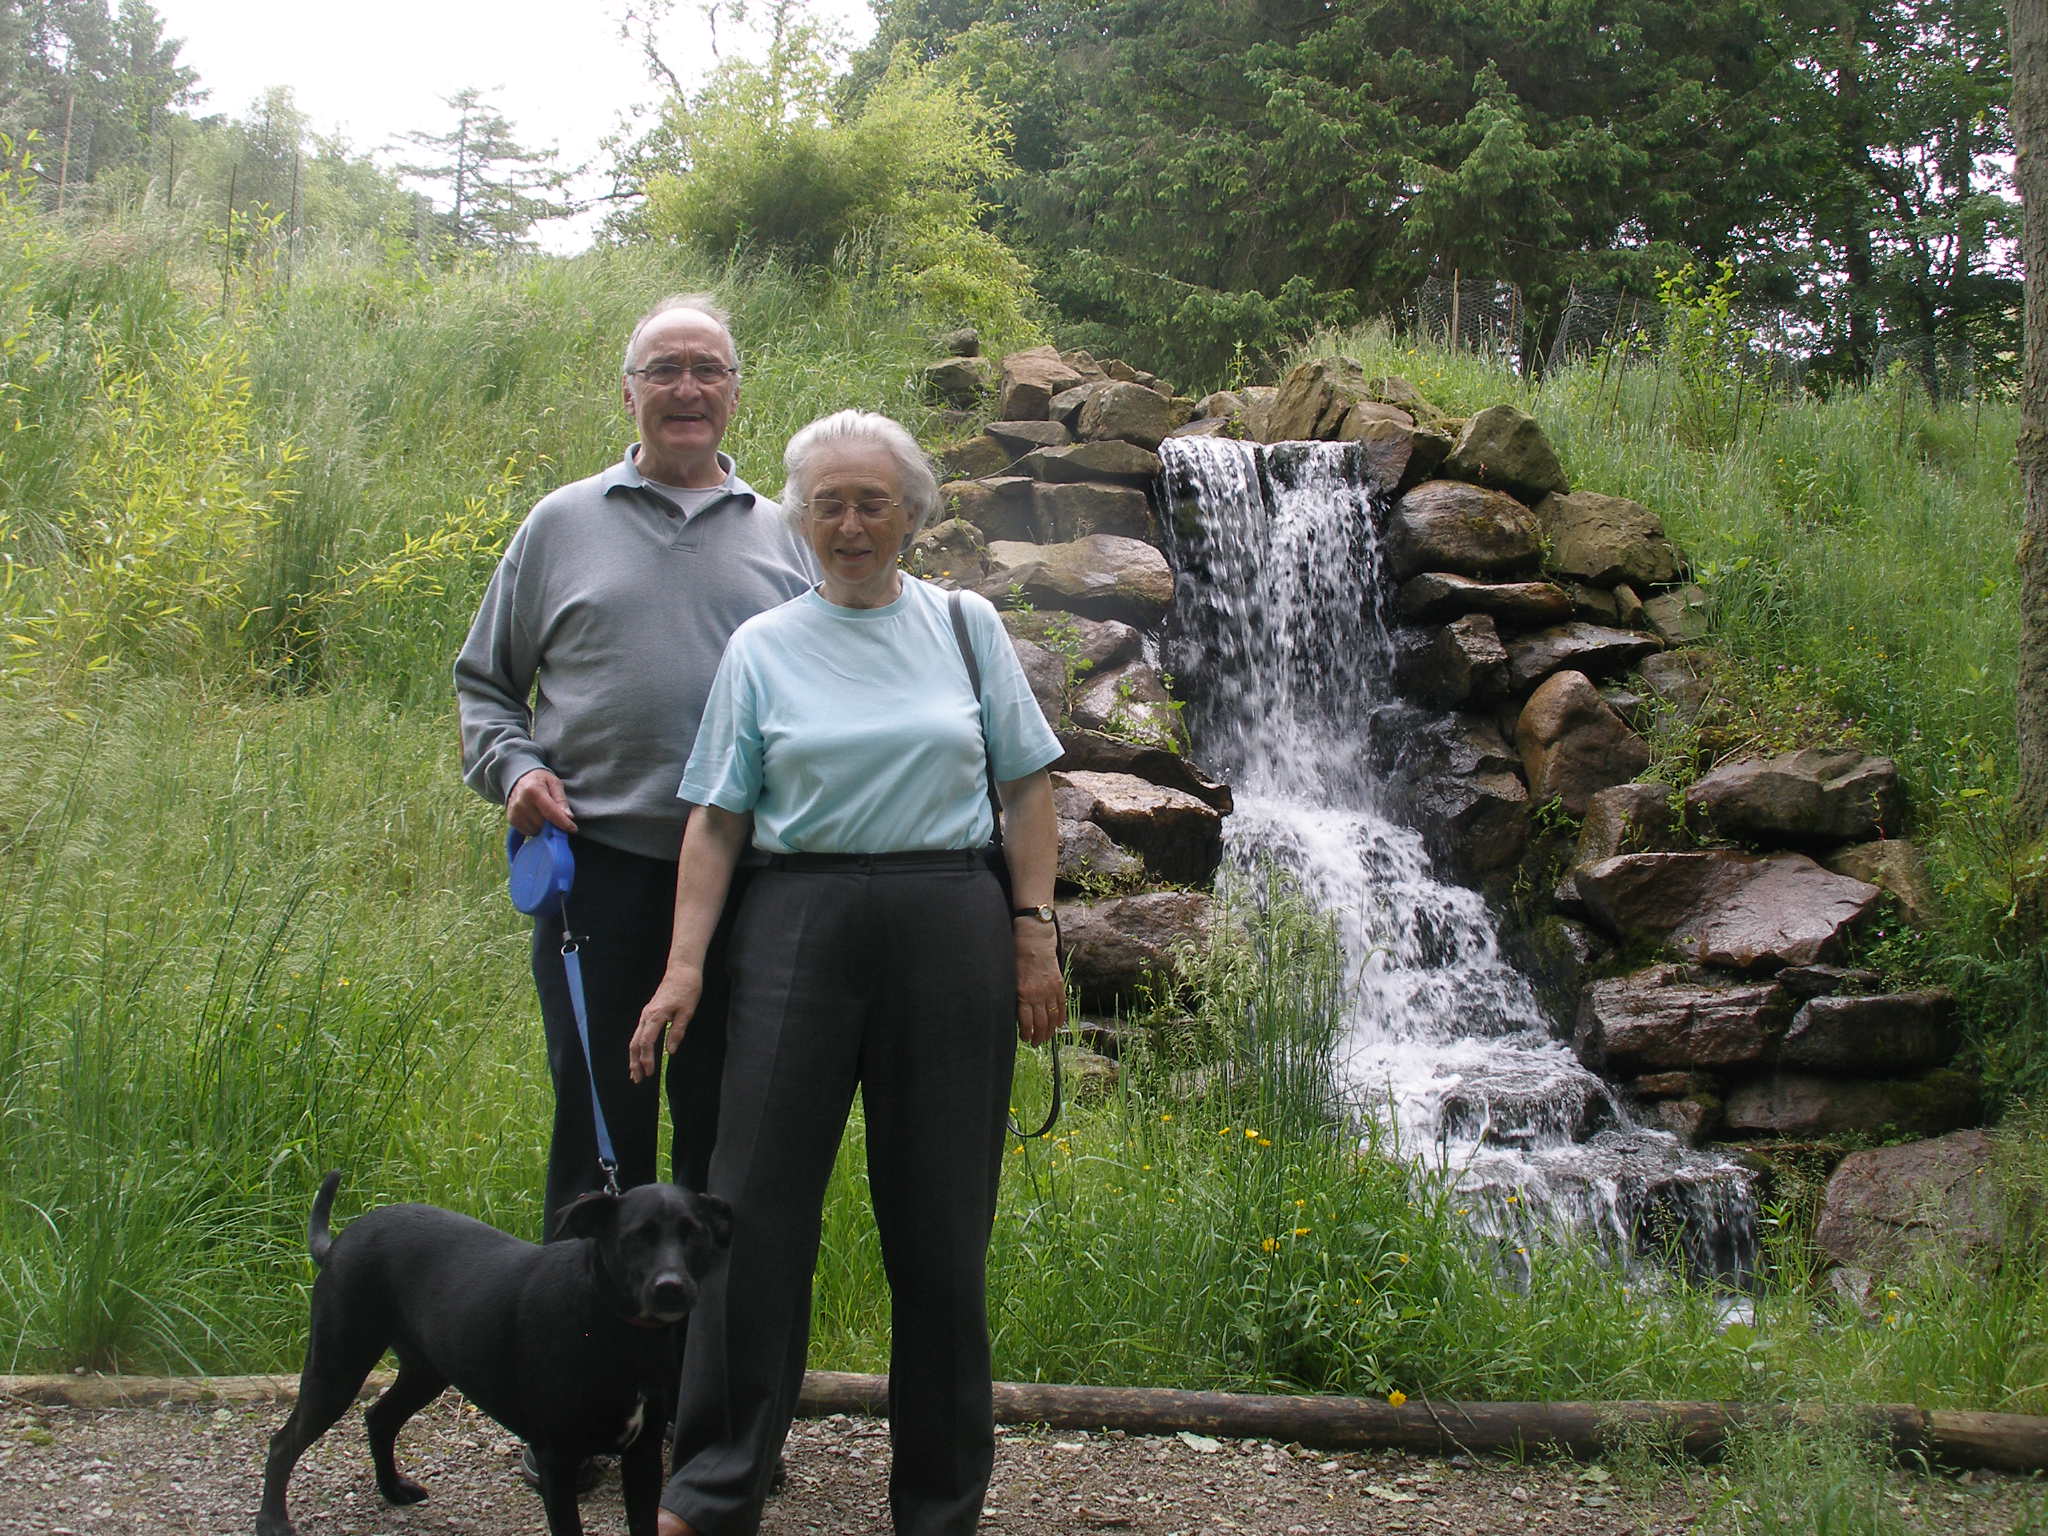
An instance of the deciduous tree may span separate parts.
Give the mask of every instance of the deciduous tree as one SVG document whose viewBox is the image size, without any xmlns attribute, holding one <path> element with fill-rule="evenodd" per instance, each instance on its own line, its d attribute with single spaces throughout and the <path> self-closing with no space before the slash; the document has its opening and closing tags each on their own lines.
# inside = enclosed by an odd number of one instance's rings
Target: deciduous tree
<svg viewBox="0 0 2048 1536">
<path fill-rule="evenodd" d="M 2009 0 L 2013 87 L 2011 101 L 2019 187 L 2027 215 L 2022 239 L 2025 269 L 2025 363 L 2018 459 L 2024 482 L 2025 498 L 2019 554 L 2021 585 L 2018 687 L 2019 805 L 2033 837 L 2048 841 L 2048 10 L 2037 0 Z"/>
</svg>

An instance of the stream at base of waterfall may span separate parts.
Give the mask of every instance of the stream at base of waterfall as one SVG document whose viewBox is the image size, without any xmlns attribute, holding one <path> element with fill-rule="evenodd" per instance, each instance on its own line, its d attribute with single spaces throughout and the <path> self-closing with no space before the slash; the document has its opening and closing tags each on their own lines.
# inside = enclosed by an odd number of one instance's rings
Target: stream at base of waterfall
<svg viewBox="0 0 2048 1536">
<path fill-rule="evenodd" d="M 1226 822 L 1226 880 L 1274 865 L 1336 926 L 1345 952 L 1347 1015 L 1334 1066 L 1349 1112 L 1392 1128 L 1404 1155 L 1440 1165 L 1459 1185 L 1474 1224 L 1514 1254 L 1545 1230 L 1587 1230 L 1622 1254 L 1676 1241 L 1689 1271 L 1740 1279 L 1754 1263 L 1756 1213 L 1747 1175 L 1738 1165 L 1644 1126 L 1561 1042 L 1530 981 L 1503 957 L 1496 921 L 1482 895 L 1437 876 L 1420 833 L 1393 815 L 1397 787 L 1376 768 L 1386 734 L 1416 717 L 1395 695 L 1375 508 L 1355 445 L 1182 438 L 1163 443 L 1168 552 L 1178 588 L 1165 659 L 1186 693 L 1197 756 L 1232 784 L 1237 811 Z"/>
</svg>

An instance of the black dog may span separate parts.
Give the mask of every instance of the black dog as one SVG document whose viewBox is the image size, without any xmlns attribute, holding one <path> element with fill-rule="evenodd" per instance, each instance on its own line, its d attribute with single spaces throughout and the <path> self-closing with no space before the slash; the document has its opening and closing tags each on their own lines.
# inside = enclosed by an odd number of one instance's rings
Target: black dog
<svg viewBox="0 0 2048 1536">
<path fill-rule="evenodd" d="M 330 1172 L 312 1205 L 308 1243 L 316 1267 L 309 1342 L 297 1406 L 270 1443 L 257 1536 L 294 1536 L 286 1507 L 286 1486 L 299 1456 L 345 1412 L 387 1348 L 400 1363 L 396 1381 L 365 1412 L 366 1427 L 379 1491 L 392 1504 L 411 1504 L 427 1496 L 394 1465 L 394 1441 L 406 1421 L 450 1385 L 533 1448 L 552 1536 L 581 1536 L 575 1474 L 592 1454 L 620 1452 L 624 1501 L 632 1536 L 654 1533 L 661 1476 L 661 1426 L 675 1391 L 674 1325 L 695 1305 L 699 1283 L 731 1243 L 731 1213 L 724 1201 L 667 1184 L 640 1185 L 622 1195 L 586 1194 L 562 1211 L 558 1230 L 571 1240 L 537 1247 L 463 1215 L 416 1203 L 367 1212 L 334 1239 L 327 1224 L 340 1173 Z"/>
</svg>

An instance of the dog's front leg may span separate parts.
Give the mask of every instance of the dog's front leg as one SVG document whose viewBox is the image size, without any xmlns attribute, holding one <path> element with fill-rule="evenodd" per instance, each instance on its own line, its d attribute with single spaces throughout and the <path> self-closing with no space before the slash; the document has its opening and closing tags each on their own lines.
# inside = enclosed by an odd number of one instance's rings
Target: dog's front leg
<svg viewBox="0 0 2048 1536">
<path fill-rule="evenodd" d="M 656 1425 L 647 1424 L 621 1455 L 620 1468 L 621 1486 L 629 1536 L 655 1536 L 658 1518 L 658 1503 L 662 1482 L 662 1437 Z"/>
<path fill-rule="evenodd" d="M 540 1493 L 551 1536 L 583 1536 L 577 1489 L 579 1458 L 573 1455 L 565 1456 L 555 1449 L 534 1446 L 540 1482 Z"/>
</svg>

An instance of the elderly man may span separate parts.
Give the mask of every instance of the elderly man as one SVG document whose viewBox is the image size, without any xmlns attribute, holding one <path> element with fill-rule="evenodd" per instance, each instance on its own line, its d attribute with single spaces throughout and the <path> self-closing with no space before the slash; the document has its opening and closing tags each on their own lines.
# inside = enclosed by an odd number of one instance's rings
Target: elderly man
<svg viewBox="0 0 2048 1536">
<path fill-rule="evenodd" d="M 556 1214 L 579 1194 L 602 1187 L 590 1086 L 562 954 L 566 926 L 578 941 L 598 1099 L 616 1149 L 622 1188 L 655 1179 L 659 1101 L 654 1081 L 629 1081 L 628 1041 L 667 964 L 684 804 L 676 797 L 713 674 L 730 634 L 742 621 L 807 589 L 813 562 L 776 504 L 745 485 L 718 447 L 739 398 L 739 359 L 724 315 L 706 295 L 665 299 L 636 325 L 624 354 L 623 397 L 640 439 L 615 466 L 542 498 L 508 544 L 455 665 L 465 782 L 505 806 L 511 826 L 530 836 L 549 823 L 570 834 L 576 869 L 565 914 L 536 920 L 532 951 L 555 1099 L 541 1232 L 552 1237 Z M 714 1135 L 724 1043 L 723 990 L 708 968 L 706 1003 L 666 1071 L 674 1181 L 702 1190 Z"/>
</svg>

